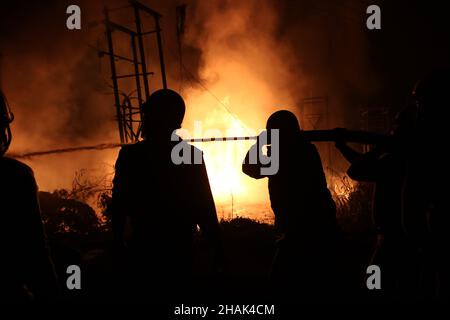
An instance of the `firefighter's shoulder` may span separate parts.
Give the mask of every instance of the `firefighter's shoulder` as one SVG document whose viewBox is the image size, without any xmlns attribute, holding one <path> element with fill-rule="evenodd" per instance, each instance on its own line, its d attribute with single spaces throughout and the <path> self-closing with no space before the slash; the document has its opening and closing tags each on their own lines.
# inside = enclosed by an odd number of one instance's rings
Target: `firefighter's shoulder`
<svg viewBox="0 0 450 320">
<path fill-rule="evenodd" d="M 126 157 L 141 153 L 142 151 L 143 153 L 146 147 L 146 142 L 144 141 L 139 141 L 139 142 L 127 144 L 122 145 L 121 149 L 120 150 L 120 154 L 118 154 L 122 157 Z"/>
<path fill-rule="evenodd" d="M 20 175 L 23 177 L 29 177 L 34 179 L 34 175 L 33 171 L 29 166 L 22 162 L 16 159 L 8 157 L 0 157 L 0 166 L 4 171 L 9 173 L 10 174 L 15 174 Z"/>
<path fill-rule="evenodd" d="M 203 164 L 203 152 L 198 148 L 190 144 L 185 141 L 181 141 L 173 144 L 171 155 L 172 162 L 177 165 L 180 164 Z"/>
</svg>

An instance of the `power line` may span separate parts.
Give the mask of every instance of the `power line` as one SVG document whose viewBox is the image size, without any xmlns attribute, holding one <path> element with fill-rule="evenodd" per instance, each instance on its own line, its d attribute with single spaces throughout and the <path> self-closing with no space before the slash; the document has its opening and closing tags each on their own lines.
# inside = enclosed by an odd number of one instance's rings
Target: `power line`
<svg viewBox="0 0 450 320">
<path fill-rule="evenodd" d="M 366 144 L 380 145 L 391 145 L 393 142 L 391 135 L 381 134 L 372 132 L 343 129 L 332 129 L 330 130 L 307 130 L 301 131 L 301 136 L 308 141 L 314 142 L 327 142 L 340 140 L 350 142 Z M 104 143 L 95 145 L 54 149 L 51 150 L 37 151 L 25 153 L 8 153 L 8 156 L 14 158 L 29 158 L 39 156 L 46 156 L 52 154 L 57 154 L 90 150 L 99 150 L 112 149 L 124 146 L 129 144 L 117 143 Z M 213 142 L 232 141 L 253 140 L 257 140 L 258 136 L 243 136 L 239 137 L 223 137 L 197 138 L 183 139 L 183 141 L 192 143 L 197 142 Z"/>
<path fill-rule="evenodd" d="M 181 64 L 182 67 L 190 77 L 194 80 L 216 100 L 217 100 L 222 107 L 236 120 L 241 127 L 247 131 L 247 133 L 251 133 L 248 127 L 244 125 L 240 119 L 217 97 L 211 90 L 207 88 L 205 84 L 203 84 L 203 82 L 190 72 L 184 64 Z"/>
<path fill-rule="evenodd" d="M 189 82 L 189 77 L 197 83 L 208 93 L 230 114 L 234 119 L 238 121 L 238 124 L 250 134 L 250 130 L 247 126 L 243 125 L 242 121 L 216 96 L 204 83 L 191 72 L 183 62 L 181 57 L 182 53 L 181 51 L 177 54 L 176 54 L 171 50 L 169 50 L 173 57 L 174 56 L 179 56 L 179 58 L 180 68 L 185 71 L 188 76 L 188 80 Z M 164 39 L 164 35 L 162 35 L 163 37 Z M 181 83 L 182 79 L 180 79 Z"/>
</svg>

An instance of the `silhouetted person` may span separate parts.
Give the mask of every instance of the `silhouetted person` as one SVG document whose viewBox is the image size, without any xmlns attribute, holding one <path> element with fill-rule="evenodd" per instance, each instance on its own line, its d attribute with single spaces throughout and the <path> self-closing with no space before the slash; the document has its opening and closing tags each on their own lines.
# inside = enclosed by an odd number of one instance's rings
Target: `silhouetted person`
<svg viewBox="0 0 450 320">
<path fill-rule="evenodd" d="M 134 274 L 134 287 L 136 294 L 171 295 L 177 294 L 179 290 L 193 290 L 188 285 L 191 275 L 194 234 L 198 226 L 212 247 L 217 263 L 221 258 L 221 250 L 219 226 L 202 152 L 198 149 L 182 141 L 180 146 L 185 146 L 184 151 L 174 153 L 179 137 L 174 134 L 174 130 L 180 128 L 185 112 L 185 105 L 181 96 L 172 90 L 164 89 L 154 92 L 142 106 L 143 118 L 143 141 L 122 148 L 117 160 L 113 191 L 113 225 L 115 241 L 118 248 L 127 244 L 131 254 L 132 268 L 130 272 Z M 174 154 L 186 156 L 190 163 L 174 164 L 179 161 L 173 159 Z M 127 240 L 125 236 L 126 220 L 131 228 L 131 235 Z M 199 159 L 201 163 L 192 163 Z M 172 142 L 171 137 L 178 138 Z"/>
<path fill-rule="evenodd" d="M 16 160 L 5 156 L 11 141 L 11 132 L 9 124 L 14 119 L 9 110 L 5 98 L 0 91 L 0 210 L 1 214 L 0 251 L 1 258 L 0 267 L 1 282 L 0 289 L 0 298 L 34 300 L 49 298 L 54 298 L 57 290 L 56 278 L 53 266 L 48 250 L 41 217 L 37 194 L 37 187 L 32 170 L 26 165 Z"/>
<path fill-rule="evenodd" d="M 268 177 L 268 182 L 271 205 L 275 215 L 275 221 L 284 236 L 279 242 L 278 251 L 274 260 L 271 280 L 277 295 L 286 297 L 299 296 L 317 296 L 329 294 L 333 287 L 332 280 L 334 268 L 334 248 L 337 232 L 335 204 L 328 189 L 319 153 L 314 145 L 302 138 L 299 124 L 295 115 L 289 111 L 282 110 L 276 112 L 269 117 L 266 127 L 267 133 L 263 132 L 259 137 L 258 141 L 247 154 L 242 168 L 244 173 L 256 179 Z M 275 161 L 277 147 L 273 129 L 279 130 L 279 171 L 272 175 L 264 174 L 261 169 L 268 166 L 260 158 L 254 163 L 250 163 L 253 154 L 259 150 L 260 155 L 265 144 L 271 145 L 267 154 Z"/>
<path fill-rule="evenodd" d="M 351 164 L 347 172 L 350 178 L 357 181 L 370 182 L 375 183 L 372 213 L 377 235 L 374 252 L 368 265 L 378 265 L 382 271 L 383 278 L 382 283 L 383 297 L 401 297 L 405 295 L 407 289 L 408 275 L 407 255 L 408 251 L 402 221 L 402 196 L 406 167 L 407 150 L 415 124 L 416 110 L 412 107 L 407 107 L 397 115 L 395 126 L 392 131 L 392 140 L 384 144 L 376 145 L 368 153 L 360 153 L 349 146 L 343 141 L 337 140 L 336 146 Z"/>
<path fill-rule="evenodd" d="M 406 178 L 403 201 L 403 218 L 408 239 L 415 244 L 416 254 L 416 261 L 420 271 L 417 277 L 417 296 L 450 297 L 450 239 L 449 235 L 450 225 L 449 204 L 448 199 L 450 192 L 449 184 L 448 153 L 446 149 L 448 145 L 448 125 L 450 105 L 450 69 L 446 68 L 433 71 L 416 85 L 413 94 L 417 103 L 418 113 L 417 128 L 414 143 L 409 152 Z"/>
</svg>

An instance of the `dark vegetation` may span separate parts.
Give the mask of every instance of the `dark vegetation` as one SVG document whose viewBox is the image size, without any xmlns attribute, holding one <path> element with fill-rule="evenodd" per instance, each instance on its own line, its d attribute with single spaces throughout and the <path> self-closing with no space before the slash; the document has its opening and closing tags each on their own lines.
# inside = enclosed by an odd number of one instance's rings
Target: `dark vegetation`
<svg viewBox="0 0 450 320">
<path fill-rule="evenodd" d="M 90 184 L 84 181 L 84 188 L 75 182 L 73 190 L 57 190 L 52 193 L 44 192 L 39 193 L 41 208 L 51 251 L 62 287 L 65 288 L 66 272 L 67 266 L 73 264 L 80 265 L 82 270 L 82 290 L 78 292 L 63 291 L 66 298 L 104 298 L 117 296 L 113 266 L 113 252 L 111 246 L 111 226 L 107 208 L 110 198 L 108 189 L 85 187 Z M 275 251 L 278 234 L 276 229 L 273 225 L 239 217 L 221 221 L 223 240 L 227 258 L 226 270 L 222 276 L 223 282 L 219 285 L 226 288 L 228 292 L 234 292 L 238 295 L 261 293 L 266 283 Z M 370 256 L 373 239 L 373 233 L 370 213 L 371 185 L 359 184 L 347 197 L 337 198 L 339 223 L 343 234 L 342 246 L 339 253 L 343 271 L 342 282 L 342 296 L 348 295 L 360 297 L 366 266 Z M 197 253 L 195 264 L 196 275 L 200 278 L 209 272 L 210 266 L 206 265 L 208 250 L 201 237 L 196 238 Z M 100 209 L 100 214 L 87 204 L 88 200 L 97 204 Z"/>
</svg>

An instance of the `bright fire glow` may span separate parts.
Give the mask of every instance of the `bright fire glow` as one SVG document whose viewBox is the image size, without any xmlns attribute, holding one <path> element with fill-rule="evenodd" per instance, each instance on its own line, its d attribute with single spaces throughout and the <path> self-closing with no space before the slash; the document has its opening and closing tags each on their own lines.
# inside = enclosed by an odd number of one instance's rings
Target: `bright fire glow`
<svg viewBox="0 0 450 320">
<path fill-rule="evenodd" d="M 196 143 L 195 145 L 203 151 L 211 187 L 220 216 L 224 217 L 237 216 L 251 216 L 255 218 L 261 218 L 260 214 L 253 212 L 253 204 L 263 204 L 263 215 L 269 213 L 270 209 L 267 191 L 267 181 L 258 181 L 251 178 L 242 173 L 241 166 L 247 152 L 255 141 L 224 141 L 222 142 L 212 142 Z M 233 109 L 230 96 L 226 96 L 220 101 L 211 98 L 206 92 L 195 97 L 191 108 L 196 109 L 206 110 L 205 105 L 201 106 L 200 101 L 207 101 L 210 110 L 202 120 L 195 120 L 191 122 L 185 121 L 187 131 L 179 132 L 182 137 L 213 137 L 257 135 L 260 130 L 250 129 L 235 115 L 226 111 Z"/>
<path fill-rule="evenodd" d="M 225 6 L 216 6 L 209 2 L 205 2 L 206 18 L 201 28 L 187 28 L 184 37 L 185 44 L 202 49 L 201 66 L 198 72 L 201 86 L 191 78 L 183 83 L 182 93 L 187 103 L 187 112 L 183 124 L 193 137 L 234 136 L 256 135 L 263 129 L 270 114 L 279 109 L 286 109 L 296 112 L 297 99 L 303 95 L 296 90 L 294 98 L 288 88 L 303 81 L 293 74 L 292 69 L 296 63 L 288 45 L 279 41 L 274 32 L 277 27 L 277 18 L 271 5 L 255 1 L 241 1 Z M 205 159 L 211 186 L 219 214 L 228 217 L 231 210 L 232 215 L 248 216 L 259 219 L 272 216 L 266 179 L 255 180 L 242 173 L 241 166 L 246 153 L 255 141 L 204 142 L 196 146 L 204 151 Z M 195 130 L 197 121 L 201 121 L 201 130 Z"/>
</svg>

